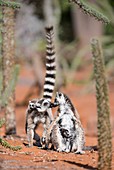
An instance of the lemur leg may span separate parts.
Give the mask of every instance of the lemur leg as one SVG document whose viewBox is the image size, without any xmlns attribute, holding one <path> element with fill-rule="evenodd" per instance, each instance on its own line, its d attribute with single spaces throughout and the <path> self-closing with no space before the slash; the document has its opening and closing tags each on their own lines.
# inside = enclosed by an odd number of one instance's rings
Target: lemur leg
<svg viewBox="0 0 114 170">
<path fill-rule="evenodd" d="M 82 141 L 79 140 L 79 138 L 76 138 L 73 143 L 71 151 L 76 153 L 77 154 L 84 154 L 85 152 L 83 150 L 84 147 L 83 146 L 81 143 Z"/>
<path fill-rule="evenodd" d="M 35 131 L 34 129 L 34 135 L 33 139 L 36 141 L 35 144 L 36 146 L 41 147 L 42 145 L 41 144 L 39 135 L 35 132 Z"/>
<path fill-rule="evenodd" d="M 58 134 L 58 146 L 56 147 L 58 152 L 66 152 L 67 151 L 66 148 L 66 144 L 65 146 L 64 140 L 62 136 Z"/>
<path fill-rule="evenodd" d="M 42 144 L 46 144 L 46 138 L 48 131 L 48 129 L 50 125 L 53 120 L 52 110 L 50 107 L 47 111 L 48 115 L 47 115 L 45 124 L 43 125 L 44 129 L 41 141 L 42 141 Z M 46 147 L 47 147 L 47 146 L 46 145 Z"/>
<path fill-rule="evenodd" d="M 46 124 L 43 124 L 44 129 L 41 140 L 42 146 L 44 148 L 46 148 L 46 140 L 47 128 Z"/>
<path fill-rule="evenodd" d="M 78 148 L 77 146 L 77 151 L 74 153 L 79 154 L 84 154 L 86 152 L 82 150 L 84 149 L 78 140 L 77 144 Z"/>
<path fill-rule="evenodd" d="M 74 153 L 78 154 L 82 154 L 86 153 L 83 151 L 85 142 L 84 132 L 82 128 L 83 127 L 78 127 L 77 132 L 77 140 L 76 138 L 77 144 L 77 151 Z"/>
<path fill-rule="evenodd" d="M 65 152 L 68 152 L 66 153 L 70 152 L 71 148 L 70 141 L 69 137 L 67 140 L 66 138 L 66 147 Z"/>
<path fill-rule="evenodd" d="M 27 135 L 29 146 L 30 147 L 34 146 L 33 145 L 33 141 L 34 135 L 35 125 L 33 120 L 31 116 L 29 115 L 27 118 L 27 128 L 26 126 L 27 131 Z"/>
<path fill-rule="evenodd" d="M 72 142 L 71 151 L 72 152 L 76 152 L 77 148 L 78 148 L 77 145 L 77 138 L 75 137 Z"/>
<path fill-rule="evenodd" d="M 51 140 L 52 130 L 54 126 L 55 126 L 57 121 L 58 121 L 58 118 L 54 119 L 56 120 L 53 120 L 49 126 L 47 126 L 46 138 L 44 140 L 43 137 L 41 143 L 42 141 L 42 145 L 45 145 L 43 147 L 47 146 L 48 149 L 50 143 L 52 143 Z"/>
<path fill-rule="evenodd" d="M 33 141 L 34 133 L 34 129 L 32 128 L 27 128 L 27 134 L 28 142 L 28 146 L 31 147 L 33 146 Z"/>
<path fill-rule="evenodd" d="M 66 148 L 65 142 L 63 137 L 62 136 L 58 125 L 54 125 L 53 130 L 52 128 L 52 132 L 51 139 L 52 143 L 55 147 L 58 152 L 65 152 Z"/>
<path fill-rule="evenodd" d="M 64 151 L 64 152 L 68 152 L 66 153 L 70 152 L 71 148 L 71 141 L 70 137 L 71 133 L 70 135 L 70 130 L 69 129 L 61 128 L 60 127 L 61 136 L 63 137 L 65 146 L 66 147 Z"/>
</svg>

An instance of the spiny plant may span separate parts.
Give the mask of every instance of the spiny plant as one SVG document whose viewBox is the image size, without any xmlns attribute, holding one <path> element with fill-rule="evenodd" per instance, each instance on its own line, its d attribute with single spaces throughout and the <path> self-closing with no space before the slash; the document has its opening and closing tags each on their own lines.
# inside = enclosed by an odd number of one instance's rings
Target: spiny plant
<svg viewBox="0 0 114 170">
<path fill-rule="evenodd" d="M 7 1 L 1 0 L 0 1 L 0 6 L 3 6 L 15 8 L 20 8 L 20 3 Z"/>
<path fill-rule="evenodd" d="M 5 124 L 5 120 L 6 119 L 2 118 L 0 120 L 0 128 Z"/>
<path fill-rule="evenodd" d="M 0 144 L 6 148 L 8 148 L 14 151 L 16 151 L 22 149 L 22 147 L 20 146 L 13 146 L 11 145 L 5 140 L 1 137 L 0 138 Z M 5 125 L 5 120 L 6 119 L 2 118 L 0 120 L 0 128 L 3 127 L 4 123 Z"/>
<path fill-rule="evenodd" d="M 3 65 L 2 58 L 3 60 L 2 52 L 3 48 L 2 51 L 0 46 L 0 110 L 1 112 L 1 108 L 5 107 L 8 103 L 9 97 L 11 95 L 12 91 L 14 91 L 16 84 L 19 71 L 19 66 L 17 65 L 14 66 L 12 71 L 12 75 L 8 85 L 5 89 L 4 91 L 3 88 Z M 1 137 L 0 138 L 0 143 L 1 145 L 14 151 L 16 151 L 20 149 L 22 148 L 19 146 L 12 146 L 5 140 Z M 4 1 L 0 0 L 0 6 L 2 7 L 6 6 L 4 7 L 19 8 L 20 6 L 20 4 L 14 2 Z M 3 118 L 1 119 L 0 120 L 0 129 L 5 123 L 5 119 Z M 2 47 L 2 37 L 0 40 L 1 45 Z M 2 16 L 2 13 L 0 13 L 0 16 Z M 2 22 L 2 19 L 1 20 Z"/>
<path fill-rule="evenodd" d="M 0 40 L 1 38 L 0 42 L 1 40 L 0 45 L 0 111 L 3 106 L 4 108 L 6 104 L 7 105 L 9 97 L 11 93 L 15 88 L 16 82 L 17 82 L 17 78 L 19 73 L 19 65 L 15 65 L 12 71 L 12 77 L 10 81 L 9 82 L 9 87 L 8 85 L 4 92 L 3 94 L 3 72 L 2 67 L 3 69 L 2 56 L 2 49 L 1 51 L 2 43 L 2 28 L 1 30 L 1 36 Z M 20 3 L 7 1 L 1 0 L 0 1 L 0 7 L 4 7 L 3 6 L 15 8 L 18 9 L 16 8 L 20 8 Z M 1 12 L 0 16 L 2 16 L 2 14 Z M 2 17 L 1 17 L 1 21 L 2 21 Z"/>
<path fill-rule="evenodd" d="M 11 93 L 14 89 L 16 84 L 19 71 L 19 67 L 17 64 L 14 68 L 12 76 L 13 77 L 10 82 L 8 87 L 6 88 L 4 93 L 2 93 L 3 86 L 1 85 L 3 85 L 2 81 L 3 81 L 2 73 L 0 69 L 0 110 L 7 105 L 9 97 Z M 12 146 L 6 141 L 1 137 L 0 138 L 0 143 L 1 145 L 14 151 L 20 150 L 22 148 L 19 146 Z M 5 120 L 6 119 L 2 118 L 0 120 L 0 128 L 5 124 Z"/>
<path fill-rule="evenodd" d="M 92 39 L 91 43 L 93 60 L 94 70 L 94 74 L 96 82 L 96 90 L 97 108 L 98 120 L 97 124 L 98 134 L 98 170 L 110 170 L 111 168 L 112 155 L 112 151 L 111 132 L 110 117 L 109 98 L 107 81 L 106 77 L 105 72 L 104 60 L 102 51 L 100 43 L 97 39 Z"/>
<path fill-rule="evenodd" d="M 9 3 L 13 1 L 1 1 L 0 5 L 2 10 L 1 11 L 2 20 L 1 27 L 3 30 L 1 33 L 1 69 L 0 67 L 1 75 L 1 88 L 0 95 L 1 93 L 0 100 L 0 104 L 1 108 L 4 107 L 5 117 L 6 122 L 5 123 L 5 131 L 6 135 L 16 134 L 16 129 L 15 110 L 15 106 L 14 108 L 15 102 L 15 96 L 14 91 L 17 79 L 18 71 L 19 70 L 18 66 L 15 66 L 15 45 L 14 34 L 15 16 L 15 7 L 16 9 L 20 6 L 15 3 L 17 2 Z M 13 69 L 13 73 L 12 71 Z"/>
<path fill-rule="evenodd" d="M 82 0 L 69 0 L 69 2 L 73 2 L 77 4 L 82 11 L 83 12 L 88 15 L 95 18 L 95 19 L 104 23 L 105 24 L 109 24 L 110 22 L 110 20 L 104 15 L 98 11 L 87 4 L 87 1 L 86 3 Z"/>
<path fill-rule="evenodd" d="M 111 5 L 111 1 L 113 3 L 114 1 L 113 0 L 109 1 L 107 0 L 103 0 L 103 4 L 102 1 L 97 0 L 97 2 L 95 6 L 96 6 L 98 10 L 99 10 L 103 13 L 110 18 L 111 23 L 106 27 L 105 26 L 104 35 L 102 37 L 102 41 L 104 52 L 105 63 L 106 65 L 106 69 L 109 74 L 108 80 L 113 82 L 113 78 L 114 66 L 114 39 L 114 16 L 113 18 L 114 14 L 114 5 Z"/>
</svg>

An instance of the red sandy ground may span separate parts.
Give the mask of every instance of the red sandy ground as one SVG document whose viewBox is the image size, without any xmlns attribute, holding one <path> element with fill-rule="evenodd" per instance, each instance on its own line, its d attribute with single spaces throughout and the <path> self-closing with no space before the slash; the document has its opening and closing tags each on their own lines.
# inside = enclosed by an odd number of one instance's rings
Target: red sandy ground
<svg viewBox="0 0 114 170">
<path fill-rule="evenodd" d="M 97 165 L 97 161 L 98 155 L 97 151 L 88 151 L 83 155 L 77 155 L 73 153 L 59 153 L 55 151 L 47 150 L 43 150 L 35 146 L 32 148 L 28 148 L 23 144 L 27 143 L 26 136 L 24 128 L 25 122 L 25 115 L 26 107 L 16 107 L 17 134 L 21 138 L 11 137 L 10 139 L 6 139 L 9 143 L 15 146 L 19 145 L 23 148 L 20 150 L 15 152 L 0 146 L 0 169 L 7 169 L 11 170 L 26 169 L 30 170 L 37 169 L 42 170 L 46 169 L 59 170 L 73 170 L 80 169 L 78 170 L 87 169 L 96 169 Z M 72 85 L 71 84 L 60 90 L 67 94 L 71 98 L 73 103 L 76 107 L 80 115 L 83 126 L 85 130 L 86 140 L 86 146 L 93 146 L 97 145 L 97 121 L 96 106 L 95 89 L 94 85 L 90 85 L 87 89 L 87 85 L 80 85 L 76 84 Z M 22 102 L 24 98 L 29 91 L 30 86 L 34 81 L 34 77 L 31 70 L 27 65 L 21 68 L 19 80 L 16 89 L 16 103 Z M 112 133 L 114 128 L 114 84 L 110 84 L 110 103 L 111 115 L 111 119 Z M 91 68 L 87 70 L 83 69 L 76 74 L 76 80 L 86 80 L 88 77 L 88 72 L 91 72 Z M 42 127 L 38 128 L 38 132 L 41 136 L 42 131 Z M 1 135 L 4 135 L 4 128 L 0 128 Z M 112 169 L 114 169 L 114 154 L 113 156 L 112 165 Z M 36 95 L 33 94 L 30 99 L 37 97 L 37 93 Z M 112 142 L 114 143 L 114 138 L 112 138 Z M 89 88 L 89 94 L 87 91 Z M 113 144 L 113 152 L 114 150 L 114 146 Z M 35 92 L 35 89 L 32 90 Z M 3 117 L 3 114 L 0 115 Z M 112 136 L 113 137 L 113 132 Z"/>
</svg>

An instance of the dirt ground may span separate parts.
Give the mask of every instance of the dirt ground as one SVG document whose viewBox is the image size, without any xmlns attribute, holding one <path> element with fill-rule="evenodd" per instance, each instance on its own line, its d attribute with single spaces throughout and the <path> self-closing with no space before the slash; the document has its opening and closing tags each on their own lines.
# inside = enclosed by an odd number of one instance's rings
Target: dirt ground
<svg viewBox="0 0 114 170">
<path fill-rule="evenodd" d="M 11 137 L 10 139 L 6 139 L 9 143 L 15 146 L 19 145 L 23 148 L 18 151 L 12 151 L 1 146 L 0 147 L 0 169 L 7 169 L 11 170 L 26 169 L 30 170 L 37 169 L 42 170 L 46 169 L 59 170 L 72 170 L 93 169 L 97 169 L 97 161 L 98 155 L 97 151 L 88 151 L 83 155 L 77 155 L 73 153 L 59 153 L 55 151 L 49 150 L 44 150 L 35 146 L 31 148 L 26 148 L 27 141 L 25 132 L 24 128 L 25 124 L 25 113 L 27 106 L 25 107 L 17 105 L 16 110 L 17 133 L 18 137 Z M 72 100 L 73 103 L 76 107 L 80 115 L 81 121 L 85 131 L 86 141 L 86 146 L 97 146 L 97 115 L 96 106 L 95 89 L 94 83 L 89 85 L 81 84 L 70 84 L 66 87 L 60 90 L 66 93 Z M 30 87 L 34 81 L 34 77 L 32 71 L 29 66 L 23 66 L 21 70 L 18 83 L 16 89 L 16 104 L 22 103 L 26 95 L 28 94 Z M 114 112 L 114 84 L 110 83 L 109 87 L 110 97 L 111 122 L 112 130 L 113 153 L 112 168 L 113 170 L 114 168 Z M 86 80 L 89 75 L 88 73 L 92 70 L 86 70 L 84 69 L 76 73 L 76 80 Z M 37 93 L 36 89 L 33 89 L 33 94 L 30 99 L 37 97 Z M 4 127 L 0 129 L 0 135 L 3 136 L 4 134 Z M 41 136 L 42 130 L 42 126 L 37 130 Z M 4 116 L 1 112 L 0 118 Z"/>
</svg>

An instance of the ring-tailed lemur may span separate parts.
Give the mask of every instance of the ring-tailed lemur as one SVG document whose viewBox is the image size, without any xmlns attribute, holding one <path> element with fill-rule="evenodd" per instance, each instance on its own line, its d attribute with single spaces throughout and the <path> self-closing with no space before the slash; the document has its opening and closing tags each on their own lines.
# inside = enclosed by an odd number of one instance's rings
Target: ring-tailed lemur
<svg viewBox="0 0 114 170">
<path fill-rule="evenodd" d="M 53 104 L 51 104 L 51 107 L 54 107 L 59 106 L 58 111 L 58 115 L 56 119 L 51 123 L 47 132 L 46 141 L 47 147 L 51 142 L 53 146 L 54 145 L 57 151 L 72 152 L 83 154 L 84 153 L 83 149 L 84 149 L 85 140 L 84 131 L 82 127 L 82 125 L 80 121 L 78 112 L 77 111 L 74 107 L 70 100 L 65 94 L 58 92 L 56 94 L 55 100 Z"/>
<path fill-rule="evenodd" d="M 50 27 L 46 27 L 46 37 L 47 41 L 46 50 L 46 73 L 45 78 L 44 89 L 43 98 L 39 99 L 34 99 L 29 102 L 28 108 L 26 114 L 26 130 L 28 138 L 29 145 L 30 147 L 33 146 L 33 139 L 35 139 L 38 143 L 40 146 L 40 137 L 35 133 L 35 129 L 36 127 L 39 123 L 43 123 L 44 130 L 43 135 L 43 139 L 45 139 L 46 131 L 47 126 L 50 124 L 53 119 L 53 117 L 52 112 L 50 107 L 52 95 L 54 90 L 55 82 L 56 70 L 55 55 L 55 51 L 53 39 L 54 32 L 53 30 L 53 26 L 48 26 Z"/>
</svg>

